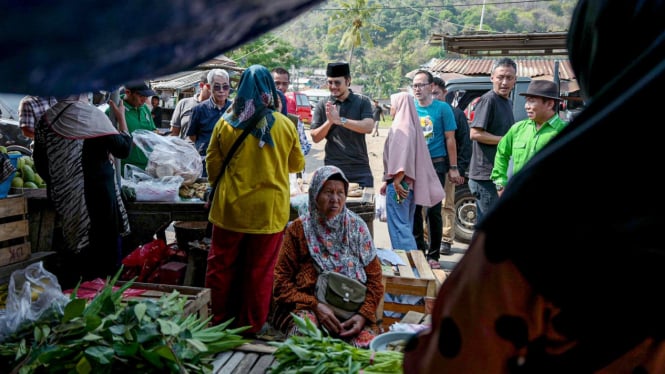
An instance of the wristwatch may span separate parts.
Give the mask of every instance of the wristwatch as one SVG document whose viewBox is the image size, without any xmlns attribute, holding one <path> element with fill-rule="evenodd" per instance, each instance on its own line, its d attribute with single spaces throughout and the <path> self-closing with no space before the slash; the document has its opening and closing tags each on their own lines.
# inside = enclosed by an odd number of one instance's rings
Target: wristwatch
<svg viewBox="0 0 665 374">
<path fill-rule="evenodd" d="M 450 164 L 449 169 L 454 170 L 458 170 L 458 166 L 456 165 L 451 165 Z"/>
<path fill-rule="evenodd" d="M 340 117 L 341 125 L 344 126 L 345 126 L 345 125 L 347 122 L 347 118 L 343 117 Z"/>
</svg>

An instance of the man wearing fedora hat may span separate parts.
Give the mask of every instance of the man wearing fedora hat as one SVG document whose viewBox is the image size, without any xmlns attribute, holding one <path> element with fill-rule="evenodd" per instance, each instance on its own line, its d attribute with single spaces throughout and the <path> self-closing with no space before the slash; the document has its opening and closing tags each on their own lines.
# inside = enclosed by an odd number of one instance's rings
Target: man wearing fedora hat
<svg viewBox="0 0 665 374">
<path fill-rule="evenodd" d="M 374 129 L 371 100 L 365 95 L 355 94 L 350 88 L 351 81 L 349 64 L 345 62 L 328 63 L 326 74 L 328 87 L 331 95 L 327 100 L 320 100 L 317 104 L 313 114 L 310 134 L 315 144 L 326 138 L 324 165 L 336 165 L 342 170 L 349 181 L 357 183 L 362 187 L 373 187 L 374 179 L 370 167 L 365 134 L 371 133 Z"/>
<path fill-rule="evenodd" d="M 558 107 L 560 100 L 558 92 L 558 87 L 555 83 L 545 80 L 532 80 L 525 93 L 519 94 L 526 97 L 525 108 L 528 118 L 514 124 L 503 137 L 498 144 L 491 177 L 496 186 L 499 196 L 503 193 L 503 189 L 511 175 L 517 172 L 541 149 L 568 124 L 558 116 Z M 512 173 L 508 172 L 512 161 Z"/>
</svg>

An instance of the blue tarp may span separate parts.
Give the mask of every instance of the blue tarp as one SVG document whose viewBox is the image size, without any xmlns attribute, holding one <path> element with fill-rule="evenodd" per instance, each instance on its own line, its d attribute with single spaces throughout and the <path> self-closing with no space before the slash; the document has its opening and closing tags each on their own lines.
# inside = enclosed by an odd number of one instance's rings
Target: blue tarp
<svg viewBox="0 0 665 374">
<path fill-rule="evenodd" d="M 3 2 L 0 26 L 0 92 L 26 93 L 38 95 L 60 95 L 101 90 L 112 90 L 123 84 L 162 76 L 191 68 L 245 43 L 290 20 L 322 0 L 163 0 L 141 1 L 98 1 L 84 0 L 63 2 L 43 0 L 10 0 Z"/>
</svg>

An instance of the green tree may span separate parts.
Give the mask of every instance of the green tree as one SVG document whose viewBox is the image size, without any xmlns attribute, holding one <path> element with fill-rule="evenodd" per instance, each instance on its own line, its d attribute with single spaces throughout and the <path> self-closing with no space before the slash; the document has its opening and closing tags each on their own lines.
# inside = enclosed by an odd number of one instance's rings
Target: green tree
<svg viewBox="0 0 665 374">
<path fill-rule="evenodd" d="M 353 50 L 364 45 L 370 48 L 374 46 L 370 31 L 386 31 L 382 26 L 369 22 L 373 14 L 372 9 L 368 7 L 368 0 L 351 0 L 349 1 L 341 1 L 339 5 L 342 9 L 335 12 L 332 19 L 332 24 L 329 30 L 329 35 L 336 35 L 343 32 L 339 44 L 339 48 L 349 49 L 348 63 L 352 62 Z"/>
<path fill-rule="evenodd" d="M 249 43 L 245 44 L 230 52 L 228 56 L 242 66 L 247 67 L 255 64 L 259 64 L 271 68 L 278 66 L 284 66 L 289 67 L 293 65 L 299 67 L 301 59 L 296 56 L 296 49 L 288 42 L 277 37 L 271 32 L 260 37 Z"/>
</svg>

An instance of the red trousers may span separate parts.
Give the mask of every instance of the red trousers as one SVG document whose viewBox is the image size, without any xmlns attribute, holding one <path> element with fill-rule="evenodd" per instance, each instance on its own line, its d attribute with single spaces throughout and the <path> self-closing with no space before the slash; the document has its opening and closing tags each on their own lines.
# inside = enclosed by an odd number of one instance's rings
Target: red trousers
<svg viewBox="0 0 665 374">
<path fill-rule="evenodd" d="M 267 319 L 271 301 L 276 259 L 283 240 L 283 231 L 275 234 L 247 234 L 230 231 L 214 226 L 211 245 L 207 260 L 207 265 L 205 286 L 211 289 L 212 312 L 213 316 L 212 323 L 219 324 L 235 317 L 232 327 L 251 326 L 251 328 L 243 333 L 255 333 L 261 330 Z"/>
</svg>

